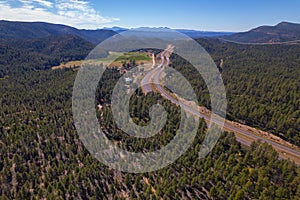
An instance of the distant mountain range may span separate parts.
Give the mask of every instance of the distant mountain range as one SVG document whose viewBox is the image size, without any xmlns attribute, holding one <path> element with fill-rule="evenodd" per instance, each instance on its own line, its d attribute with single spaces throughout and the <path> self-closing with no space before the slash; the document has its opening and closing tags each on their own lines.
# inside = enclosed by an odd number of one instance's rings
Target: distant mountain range
<svg viewBox="0 0 300 200">
<path fill-rule="evenodd" d="M 171 29 L 187 35 L 192 38 L 196 38 L 213 37 L 217 37 L 231 35 L 235 33 L 236 32 L 224 32 L 208 31 L 204 31 L 185 29 Z M 154 28 L 144 27 L 140 27 L 133 30 L 143 30 L 148 31 L 152 29 L 156 31 L 162 30 L 163 31 L 168 30 L 166 29 L 170 30 L 170 28 L 164 27 Z M 120 27 L 115 27 L 117 26 L 110 28 L 104 28 L 101 30 L 111 30 L 119 33 L 124 31 L 131 30 L 129 29 L 124 28 Z"/>
<path fill-rule="evenodd" d="M 42 22 L 17 22 L 0 20 L 0 38 L 11 39 L 26 39 L 39 38 L 51 36 L 72 35 L 78 36 L 94 44 L 97 44 L 110 37 L 116 34 L 130 29 L 119 27 L 106 28 L 94 30 L 83 30 L 77 29 L 73 27 L 68 26 L 59 24 L 53 24 Z M 177 31 L 187 35 L 193 38 L 210 37 L 216 37 L 228 35 L 234 34 L 230 32 L 214 32 L 191 30 L 177 29 L 174 31 Z M 163 31 L 170 28 L 155 28 L 141 27 L 143 28 L 134 29 L 140 31 L 147 30 L 143 32 L 151 30 L 159 31 L 161 30 Z"/>
<path fill-rule="evenodd" d="M 274 26 L 262 26 L 258 27 L 246 32 L 238 33 L 227 36 L 223 36 L 222 38 L 226 40 L 232 41 L 240 43 L 280 43 L 293 41 L 300 40 L 300 24 L 286 22 L 282 22 Z"/>
<path fill-rule="evenodd" d="M 177 31 L 187 35 L 192 38 L 196 38 L 211 37 L 217 37 L 231 35 L 235 33 L 236 32 L 224 32 L 208 31 L 200 31 L 196 30 L 180 29 L 174 29 Z"/>
<path fill-rule="evenodd" d="M 94 30 L 84 30 L 64 25 L 39 22 L 15 22 L 0 20 L 0 38 L 5 39 L 30 39 L 54 36 L 60 36 L 71 35 L 76 36 L 95 45 L 116 34 L 130 29 L 119 27 L 106 28 Z M 204 31 L 181 29 L 172 29 L 193 38 L 205 38 L 209 37 L 220 38 L 224 40 L 240 43 L 279 43 L 300 40 L 300 24 L 282 22 L 275 26 L 262 26 L 246 32 L 237 33 L 229 32 L 222 32 Z M 142 27 L 134 30 L 140 31 L 142 35 L 146 37 L 153 34 L 148 33 L 154 31 L 159 31 L 163 32 L 171 29 L 164 27 L 154 28 Z"/>
<path fill-rule="evenodd" d="M 106 27 L 101 30 L 111 30 L 119 33 L 125 31 L 129 30 L 129 29 L 115 26 L 110 28 L 108 27 Z"/>
</svg>

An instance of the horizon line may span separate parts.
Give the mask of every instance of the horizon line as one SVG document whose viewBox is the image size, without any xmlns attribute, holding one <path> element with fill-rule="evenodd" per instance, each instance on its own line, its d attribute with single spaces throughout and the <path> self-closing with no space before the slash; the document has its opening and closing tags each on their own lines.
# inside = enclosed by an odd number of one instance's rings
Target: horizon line
<svg viewBox="0 0 300 200">
<path fill-rule="evenodd" d="M 25 23 L 45 23 L 57 25 L 62 25 L 67 26 L 78 29 L 79 30 L 99 30 L 116 28 L 127 29 L 149 28 L 166 28 L 176 30 L 186 30 L 204 32 L 216 32 L 233 33 L 246 32 L 259 27 L 266 26 L 275 26 L 281 23 L 286 23 L 299 24 L 300 26 L 300 22 L 294 22 L 283 20 L 277 23 L 273 24 L 264 24 L 258 25 L 254 27 L 250 28 L 246 30 L 238 30 L 234 31 L 228 30 L 212 30 L 193 28 L 177 28 L 169 26 L 151 26 L 153 25 L 135 26 L 130 27 L 126 26 L 118 25 L 105 26 L 97 28 L 80 28 L 73 25 L 66 24 L 60 23 L 46 22 L 48 21 L 28 20 L 24 21 L 16 20 L 12 20 L 0 19 L 0 21 L 14 22 Z"/>
</svg>

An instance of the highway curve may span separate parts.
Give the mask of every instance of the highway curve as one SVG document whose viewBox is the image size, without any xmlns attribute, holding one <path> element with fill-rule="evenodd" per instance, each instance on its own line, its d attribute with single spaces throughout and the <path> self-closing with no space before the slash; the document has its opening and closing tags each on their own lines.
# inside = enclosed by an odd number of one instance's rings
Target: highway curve
<svg viewBox="0 0 300 200">
<path fill-rule="evenodd" d="M 226 120 L 224 126 L 224 130 L 226 130 L 235 133 L 237 140 L 244 145 L 250 146 L 253 141 L 259 140 L 267 143 L 273 146 L 273 147 L 279 154 L 280 158 L 289 159 L 293 160 L 296 164 L 300 165 L 300 151 L 298 147 L 293 148 L 276 142 L 272 140 L 256 134 L 250 131 L 245 130 L 238 126 L 233 125 L 233 123 Z M 164 64 L 165 59 L 164 58 L 166 50 L 161 55 L 162 62 L 147 74 L 142 81 L 143 89 L 145 93 L 152 91 L 151 84 L 149 83 L 154 83 L 154 86 L 158 92 L 160 92 L 163 97 L 169 100 L 173 103 L 180 106 L 187 111 L 192 114 L 201 118 L 202 118 L 208 122 L 211 122 L 211 118 L 208 114 L 202 113 L 195 109 L 190 106 L 180 102 L 176 99 L 168 92 L 162 87 L 160 83 L 160 79 L 161 75 L 164 70 L 162 66 L 165 66 L 169 65 L 169 58 L 170 57 L 166 56 L 167 64 L 165 65 Z M 221 125 L 220 122 L 212 120 L 212 122 L 218 125 Z"/>
</svg>

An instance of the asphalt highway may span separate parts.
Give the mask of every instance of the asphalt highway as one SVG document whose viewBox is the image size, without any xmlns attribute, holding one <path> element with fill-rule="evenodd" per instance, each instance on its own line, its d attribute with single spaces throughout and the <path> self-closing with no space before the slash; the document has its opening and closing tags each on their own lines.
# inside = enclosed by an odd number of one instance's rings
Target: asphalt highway
<svg viewBox="0 0 300 200">
<path fill-rule="evenodd" d="M 164 51 L 161 55 L 161 63 L 149 72 L 147 74 L 142 81 L 143 89 L 145 93 L 152 91 L 151 84 L 149 83 L 154 83 L 154 87 L 160 92 L 163 97 L 169 100 L 173 103 L 180 106 L 185 110 L 190 113 L 201 118 L 202 118 L 208 122 L 211 122 L 221 126 L 223 123 L 217 120 L 211 119 L 211 116 L 204 113 L 201 113 L 196 109 L 179 101 L 171 95 L 161 86 L 160 82 L 160 78 L 164 70 L 163 67 L 169 65 L 170 60 L 168 56 L 164 57 L 167 51 Z M 276 142 L 267 138 L 257 135 L 250 131 L 248 131 L 243 128 L 236 126 L 229 122 L 225 121 L 223 129 L 236 133 L 237 142 L 238 141 L 244 145 L 249 146 L 251 145 L 252 141 L 259 140 L 267 143 L 271 145 L 280 153 L 280 157 L 285 157 L 281 155 L 290 155 L 297 158 L 295 162 L 300 165 L 300 164 L 297 160 L 300 160 L 300 151 L 295 148 L 295 149 Z M 164 65 L 165 60 L 167 60 L 166 65 Z"/>
</svg>

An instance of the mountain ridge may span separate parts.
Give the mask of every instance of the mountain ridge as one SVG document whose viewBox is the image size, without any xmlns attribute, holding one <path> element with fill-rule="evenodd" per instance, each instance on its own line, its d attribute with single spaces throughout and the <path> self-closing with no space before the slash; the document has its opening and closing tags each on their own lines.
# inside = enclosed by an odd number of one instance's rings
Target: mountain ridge
<svg viewBox="0 0 300 200">
<path fill-rule="evenodd" d="M 51 36 L 71 35 L 75 35 L 80 37 L 85 40 L 94 44 L 97 44 L 110 37 L 116 34 L 116 32 L 109 30 L 93 30 L 77 29 L 73 27 L 65 25 L 59 24 L 54 24 L 43 22 L 22 22 L 12 21 L 0 20 L 0 37 L 7 39 L 29 39 L 46 37 Z"/>
<path fill-rule="evenodd" d="M 140 30 L 147 29 L 147 31 L 152 30 L 158 31 L 167 29 L 177 31 L 186 35 L 192 38 L 217 37 L 234 34 L 232 32 L 205 31 L 194 30 L 188 29 L 172 29 L 165 27 L 158 27 L 154 28 L 146 27 L 141 27 L 132 29 L 124 28 L 116 26 L 109 28 L 110 27 L 105 27 L 101 29 L 91 30 L 83 29 L 79 29 L 69 26 L 61 24 L 55 24 L 44 22 L 26 22 L 12 21 L 0 20 L 0 37 L 8 39 L 26 39 L 46 37 L 50 36 L 59 35 L 75 35 L 80 37 L 94 44 L 98 44 L 104 40 L 116 34 L 129 30 Z"/>
<path fill-rule="evenodd" d="M 119 33 L 130 30 L 139 30 L 137 31 L 145 30 L 149 31 L 153 30 L 157 31 L 161 30 L 163 31 L 167 30 L 171 30 L 179 32 L 188 36 L 195 39 L 199 38 L 210 37 L 218 37 L 222 36 L 231 35 L 235 33 L 235 32 L 216 31 L 205 31 L 189 29 L 174 29 L 166 27 L 147 27 L 129 28 L 124 28 L 116 26 L 110 28 L 108 27 L 106 27 L 100 30 L 111 30 L 116 32 Z"/>
<path fill-rule="evenodd" d="M 245 32 L 238 33 L 227 36 L 223 36 L 220 38 L 227 40 L 228 40 L 239 43 L 267 43 L 272 44 L 277 43 L 281 43 L 293 41 L 300 40 L 300 24 L 288 22 L 283 21 L 274 26 L 268 26 L 266 25 L 257 27 Z"/>
</svg>

